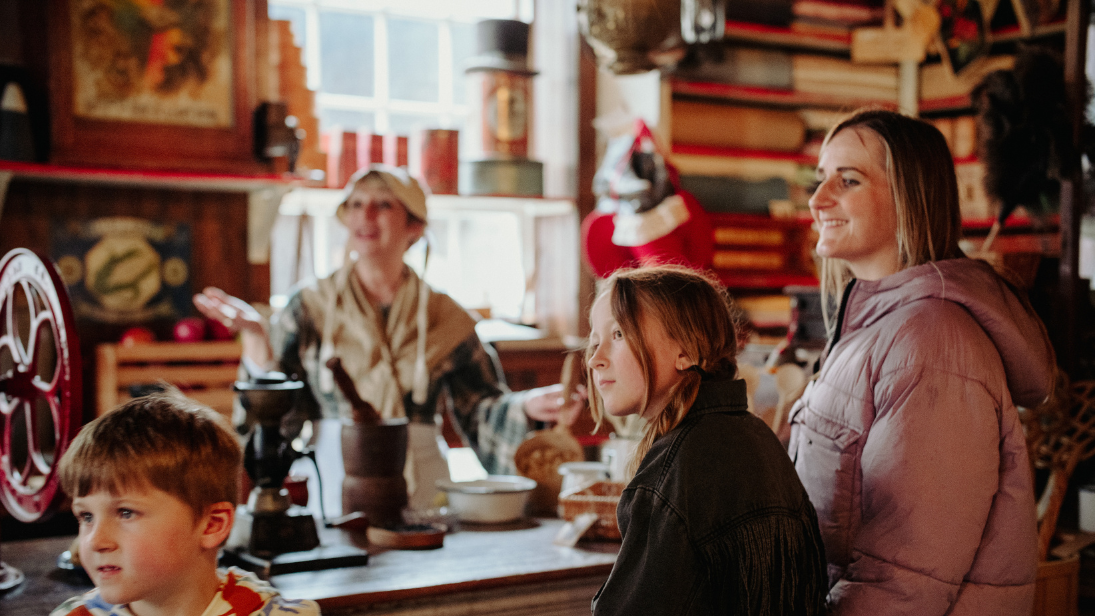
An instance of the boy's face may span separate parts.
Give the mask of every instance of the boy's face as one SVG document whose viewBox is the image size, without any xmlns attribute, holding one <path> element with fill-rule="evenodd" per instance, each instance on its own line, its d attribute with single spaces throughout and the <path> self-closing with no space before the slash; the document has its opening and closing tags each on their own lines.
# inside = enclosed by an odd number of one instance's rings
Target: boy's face
<svg viewBox="0 0 1095 616">
<path fill-rule="evenodd" d="M 204 586 L 212 570 L 208 556 L 209 514 L 199 517 L 180 499 L 157 488 L 123 489 L 116 495 L 102 489 L 73 500 L 73 512 L 79 523 L 79 551 L 82 564 L 105 600 L 112 604 L 130 604 L 134 613 L 149 613 L 141 607 L 168 607 L 179 602 L 196 588 Z"/>
</svg>

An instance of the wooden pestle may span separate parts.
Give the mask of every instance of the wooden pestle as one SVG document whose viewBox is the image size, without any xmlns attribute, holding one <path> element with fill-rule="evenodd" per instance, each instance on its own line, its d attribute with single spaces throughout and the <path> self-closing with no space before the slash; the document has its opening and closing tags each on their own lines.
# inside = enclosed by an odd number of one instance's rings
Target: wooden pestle
<svg viewBox="0 0 1095 616">
<path fill-rule="evenodd" d="M 578 386 L 584 379 L 585 363 L 582 359 L 583 353 L 579 351 L 570 351 L 566 354 L 561 374 L 561 383 L 563 387 L 562 396 L 565 404 L 569 403 L 576 392 Z M 570 433 L 570 424 L 578 418 L 574 417 L 567 422 L 561 421 L 557 422 L 554 428 L 557 431 Z"/>
<path fill-rule="evenodd" d="M 325 364 L 332 372 L 335 382 L 351 405 L 353 422 L 376 425 L 382 422 L 379 414 L 371 404 L 361 398 L 352 379 L 346 371 L 338 357 L 333 357 Z"/>
</svg>

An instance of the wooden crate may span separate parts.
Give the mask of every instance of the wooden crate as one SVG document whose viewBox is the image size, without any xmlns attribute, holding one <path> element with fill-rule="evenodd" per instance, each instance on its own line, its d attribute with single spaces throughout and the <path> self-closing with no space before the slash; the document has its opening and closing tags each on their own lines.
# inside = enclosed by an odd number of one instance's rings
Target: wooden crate
<svg viewBox="0 0 1095 616">
<path fill-rule="evenodd" d="M 178 387 L 188 396 L 230 417 L 235 396 L 231 387 L 237 376 L 242 349 L 238 341 L 185 343 L 157 342 L 123 346 L 116 344 L 99 344 L 96 350 L 97 415 L 101 415 L 131 398 L 129 391 L 131 385 L 148 384 L 165 381 Z"/>
</svg>

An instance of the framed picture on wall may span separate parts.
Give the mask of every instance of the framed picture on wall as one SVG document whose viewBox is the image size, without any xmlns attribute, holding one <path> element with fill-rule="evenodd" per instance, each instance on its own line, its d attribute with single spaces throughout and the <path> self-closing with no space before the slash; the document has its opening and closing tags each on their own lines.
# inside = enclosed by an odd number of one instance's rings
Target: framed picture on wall
<svg viewBox="0 0 1095 616">
<path fill-rule="evenodd" d="M 265 169 L 253 156 L 253 115 L 263 77 L 256 62 L 265 52 L 266 3 L 261 0 L 163 0 L 144 2 L 116 2 L 109 0 L 50 0 L 50 64 L 52 136 L 52 162 L 85 166 L 131 167 L 251 174 Z"/>
</svg>

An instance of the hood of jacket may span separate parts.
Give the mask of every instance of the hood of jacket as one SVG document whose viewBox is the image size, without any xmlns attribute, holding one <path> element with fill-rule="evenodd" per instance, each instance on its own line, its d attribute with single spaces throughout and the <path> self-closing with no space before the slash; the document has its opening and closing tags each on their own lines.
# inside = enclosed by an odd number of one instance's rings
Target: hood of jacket
<svg viewBox="0 0 1095 616">
<path fill-rule="evenodd" d="M 847 298 L 840 327 L 840 334 L 869 326 L 905 304 L 926 299 L 941 299 L 961 305 L 978 323 L 998 350 L 1003 363 L 1009 390 L 1015 403 L 1027 407 L 1035 406 L 1043 401 L 1052 389 L 1055 365 L 1055 356 L 1042 321 L 1018 295 L 1016 291 L 984 261 L 966 257 L 929 263 L 909 268 L 877 281 L 856 280 Z"/>
</svg>

